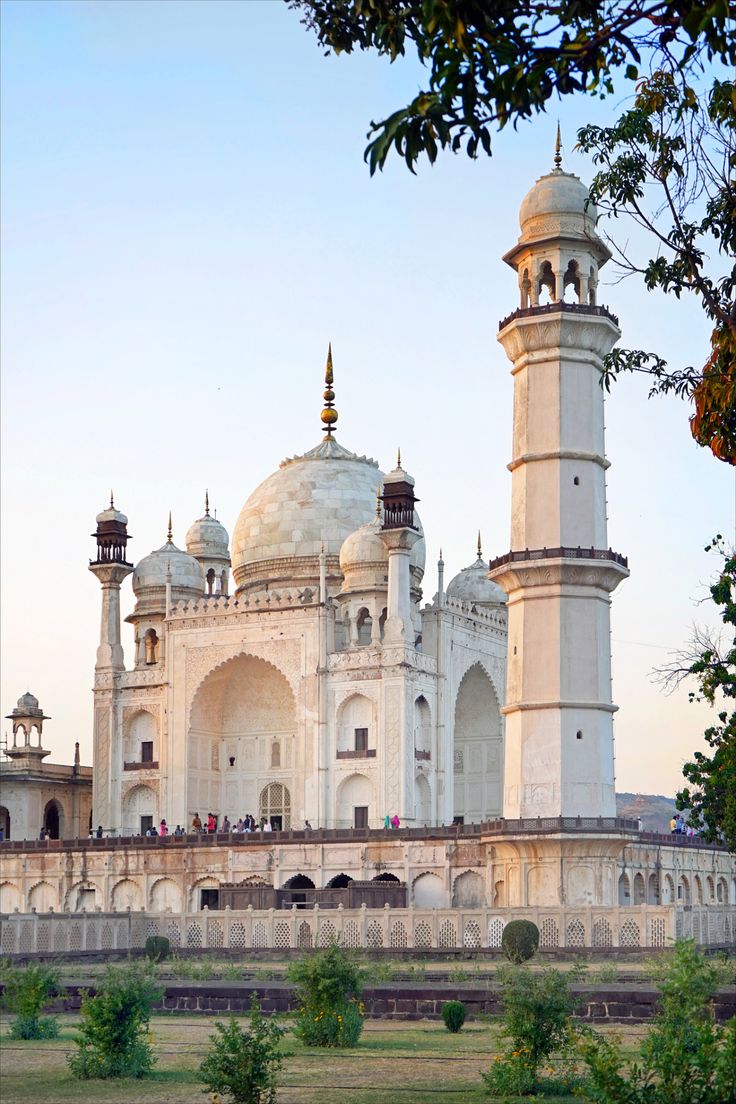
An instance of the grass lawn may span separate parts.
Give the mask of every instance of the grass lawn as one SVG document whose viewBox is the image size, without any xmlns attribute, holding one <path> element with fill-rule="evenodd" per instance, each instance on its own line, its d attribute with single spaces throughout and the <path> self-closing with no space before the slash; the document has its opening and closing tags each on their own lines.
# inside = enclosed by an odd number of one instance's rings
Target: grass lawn
<svg viewBox="0 0 736 1104">
<path fill-rule="evenodd" d="M 285 1057 L 278 1104 L 425 1104 L 447 1101 L 451 1104 L 491 1104 L 479 1076 L 488 1066 L 492 1055 L 499 1052 L 497 1024 L 468 1022 L 459 1034 L 452 1035 L 437 1021 L 395 1022 L 367 1020 L 359 1047 L 342 1051 L 305 1048 L 288 1034 L 284 1040 Z M 44 1042 L 21 1042 L 7 1038 L 8 1016 L 0 1024 L 0 1094 L 4 1104 L 61 1104 L 72 1102 L 106 1104 L 191 1104 L 208 1101 L 195 1072 L 205 1053 L 215 1019 L 190 1016 L 155 1016 L 151 1022 L 157 1066 L 153 1076 L 139 1081 L 78 1081 L 71 1077 L 64 1057 L 71 1051 L 77 1016 L 61 1016 L 62 1033 L 58 1039 Z M 623 1037 L 633 1048 L 646 1032 L 645 1025 L 602 1029 Z M 573 1104 L 574 1097 L 557 1097 L 558 1104 Z"/>
</svg>

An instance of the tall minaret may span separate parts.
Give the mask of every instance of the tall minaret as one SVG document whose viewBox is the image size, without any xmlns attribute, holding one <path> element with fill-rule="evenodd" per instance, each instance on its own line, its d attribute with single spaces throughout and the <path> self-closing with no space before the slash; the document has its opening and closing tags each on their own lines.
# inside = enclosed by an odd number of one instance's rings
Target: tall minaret
<svg viewBox="0 0 736 1104">
<path fill-rule="evenodd" d="M 127 542 L 129 538 L 127 530 L 127 517 L 115 508 L 111 491 L 110 505 L 98 515 L 95 537 L 97 542 L 97 558 L 89 563 L 89 570 L 97 576 L 102 588 L 101 628 L 95 668 L 94 733 L 93 821 L 105 828 L 121 828 L 112 822 L 113 810 L 116 806 L 112 789 L 120 783 L 116 777 L 114 752 L 115 715 L 117 682 L 124 669 L 124 656 L 121 641 L 120 606 L 120 588 L 123 581 L 135 568 L 126 559 Z"/>
<path fill-rule="evenodd" d="M 489 576 L 508 592 L 508 654 L 505 747 L 504 817 L 615 816 L 615 802 L 610 637 L 610 594 L 628 573 L 626 560 L 608 548 L 606 505 L 602 360 L 621 334 L 615 317 L 595 302 L 599 268 L 611 255 L 595 230 L 597 214 L 580 179 L 561 170 L 559 134 L 553 172 L 540 178 L 521 203 L 519 242 L 503 258 L 519 274 L 520 308 L 500 323 L 498 338 L 513 364 L 514 400 L 512 479 L 511 552 L 491 562 Z"/>
</svg>

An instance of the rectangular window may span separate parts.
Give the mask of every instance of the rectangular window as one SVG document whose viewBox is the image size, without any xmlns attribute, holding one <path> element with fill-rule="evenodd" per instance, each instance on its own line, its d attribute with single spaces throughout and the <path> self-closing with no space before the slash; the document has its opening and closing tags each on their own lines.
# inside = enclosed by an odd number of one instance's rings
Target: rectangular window
<svg viewBox="0 0 736 1104">
<path fill-rule="evenodd" d="M 355 751 L 368 751 L 368 728 L 357 728 L 354 730 L 355 736 Z"/>
<path fill-rule="evenodd" d="M 354 807 L 354 828 L 368 828 L 368 807 L 362 806 L 364 807 Z"/>
<path fill-rule="evenodd" d="M 200 902 L 200 908 L 203 909 L 206 907 L 210 910 L 214 910 L 219 909 L 219 890 L 215 889 L 202 889 L 200 892 L 201 901 Z"/>
<path fill-rule="evenodd" d="M 140 821 L 141 825 L 141 829 L 140 834 L 145 836 L 149 829 L 153 827 L 153 816 L 141 816 Z"/>
<path fill-rule="evenodd" d="M 148 763 L 153 762 L 153 741 L 143 741 L 141 744 L 141 763 Z"/>
</svg>

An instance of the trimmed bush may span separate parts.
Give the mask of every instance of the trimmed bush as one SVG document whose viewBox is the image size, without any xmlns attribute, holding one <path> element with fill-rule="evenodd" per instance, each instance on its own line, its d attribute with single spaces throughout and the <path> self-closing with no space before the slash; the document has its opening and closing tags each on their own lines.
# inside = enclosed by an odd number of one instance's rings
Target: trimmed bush
<svg viewBox="0 0 736 1104">
<path fill-rule="evenodd" d="M 539 931 L 536 925 L 530 921 L 524 920 L 516 920 L 508 923 L 504 929 L 502 937 L 502 950 L 507 959 L 514 964 L 518 965 L 532 958 L 539 946 Z"/>
<path fill-rule="evenodd" d="M 444 1003 L 442 1009 L 442 1015 L 446 1028 L 452 1033 L 458 1033 L 461 1029 L 464 1023 L 466 1016 L 466 1009 L 462 1001 L 452 1000 Z"/>
<path fill-rule="evenodd" d="M 169 939 L 163 936 L 153 935 L 147 938 L 145 944 L 145 954 L 151 961 L 159 962 L 169 957 L 170 953 L 170 943 Z"/>
</svg>

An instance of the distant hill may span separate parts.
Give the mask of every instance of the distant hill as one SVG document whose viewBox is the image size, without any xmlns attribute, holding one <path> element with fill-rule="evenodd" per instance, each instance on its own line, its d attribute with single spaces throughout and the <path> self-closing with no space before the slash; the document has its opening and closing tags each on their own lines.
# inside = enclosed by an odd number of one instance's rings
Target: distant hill
<svg viewBox="0 0 736 1104">
<path fill-rule="evenodd" d="M 668 833 L 670 820 L 677 812 L 674 799 L 661 795 L 656 795 L 629 793 L 616 793 L 617 813 L 618 817 L 641 818 L 644 830 Z"/>
</svg>

